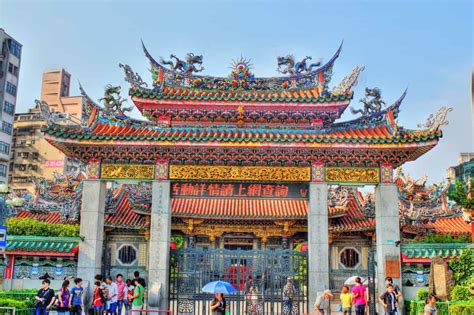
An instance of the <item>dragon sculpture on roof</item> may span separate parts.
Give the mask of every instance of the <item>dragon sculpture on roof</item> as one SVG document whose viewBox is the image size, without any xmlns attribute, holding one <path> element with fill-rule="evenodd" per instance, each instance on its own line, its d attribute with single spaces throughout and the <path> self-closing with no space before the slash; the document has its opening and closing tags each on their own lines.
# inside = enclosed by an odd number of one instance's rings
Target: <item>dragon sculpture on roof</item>
<svg viewBox="0 0 474 315">
<path fill-rule="evenodd" d="M 307 56 L 297 63 L 294 56 L 290 55 L 286 56 L 281 56 L 277 57 L 277 71 L 283 74 L 294 75 L 304 73 L 311 72 L 322 64 L 322 57 L 315 63 L 307 65 L 307 60 L 312 60 L 312 56 Z M 283 65 L 285 67 L 282 69 Z"/>
<path fill-rule="evenodd" d="M 169 66 L 172 71 L 177 72 L 188 75 L 194 73 L 200 72 L 204 70 L 204 67 L 202 67 L 203 59 L 203 55 L 196 55 L 193 53 L 188 53 L 184 59 L 184 60 L 179 59 L 176 55 L 172 54 L 170 56 L 171 59 L 175 59 L 175 63 L 171 60 L 167 61 L 160 57 L 160 64 Z"/>
<path fill-rule="evenodd" d="M 365 88 L 365 97 L 359 101 L 364 104 L 363 109 L 355 109 L 351 107 L 351 114 L 360 114 L 363 116 L 367 116 L 381 112 L 383 106 L 386 105 L 381 96 L 381 90 L 376 87 L 371 89 L 369 88 Z"/>
</svg>

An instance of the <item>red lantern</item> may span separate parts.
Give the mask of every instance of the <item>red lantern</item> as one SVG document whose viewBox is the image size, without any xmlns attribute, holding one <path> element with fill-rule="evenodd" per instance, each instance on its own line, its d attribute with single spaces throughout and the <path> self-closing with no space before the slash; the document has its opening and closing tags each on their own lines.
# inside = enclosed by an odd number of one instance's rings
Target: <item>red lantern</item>
<svg viewBox="0 0 474 315">
<path fill-rule="evenodd" d="M 173 241 L 171 241 L 170 244 L 170 249 L 173 250 L 177 249 L 177 244 Z"/>
<path fill-rule="evenodd" d="M 308 244 L 306 243 L 302 245 L 301 248 L 301 252 L 307 252 L 308 250 Z"/>
</svg>

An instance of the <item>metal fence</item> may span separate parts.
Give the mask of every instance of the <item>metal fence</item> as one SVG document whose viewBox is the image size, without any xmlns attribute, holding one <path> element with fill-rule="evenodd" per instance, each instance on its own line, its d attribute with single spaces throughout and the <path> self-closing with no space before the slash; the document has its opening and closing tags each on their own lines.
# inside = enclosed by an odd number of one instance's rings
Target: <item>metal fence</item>
<svg viewBox="0 0 474 315">
<path fill-rule="evenodd" d="M 0 315 L 31 315 L 35 314 L 35 309 L 32 308 L 20 309 L 12 307 L 0 307 Z"/>
<path fill-rule="evenodd" d="M 209 282 L 219 280 L 228 281 L 237 291 L 225 297 L 230 314 L 263 314 L 268 315 L 283 314 L 283 290 L 288 277 L 293 277 L 292 314 L 302 314 L 308 310 L 307 295 L 307 254 L 290 250 L 277 249 L 273 250 L 254 250 L 204 249 L 191 248 L 171 251 L 170 292 L 170 308 L 174 314 L 199 315 L 211 314 L 210 305 L 213 296 L 202 292 L 201 288 Z M 291 303 L 285 302 L 287 306 Z"/>
</svg>

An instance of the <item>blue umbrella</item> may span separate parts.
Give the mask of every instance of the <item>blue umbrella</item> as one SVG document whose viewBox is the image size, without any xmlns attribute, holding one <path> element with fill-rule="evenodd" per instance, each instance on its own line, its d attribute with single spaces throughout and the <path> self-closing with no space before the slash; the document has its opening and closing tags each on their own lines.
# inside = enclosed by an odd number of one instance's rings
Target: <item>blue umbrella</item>
<svg viewBox="0 0 474 315">
<path fill-rule="evenodd" d="M 228 294 L 232 293 L 237 291 L 236 290 L 230 283 L 223 281 L 218 280 L 220 281 L 214 281 L 207 284 L 202 288 L 202 291 L 207 293 L 211 293 L 215 294 L 216 293 Z"/>
</svg>

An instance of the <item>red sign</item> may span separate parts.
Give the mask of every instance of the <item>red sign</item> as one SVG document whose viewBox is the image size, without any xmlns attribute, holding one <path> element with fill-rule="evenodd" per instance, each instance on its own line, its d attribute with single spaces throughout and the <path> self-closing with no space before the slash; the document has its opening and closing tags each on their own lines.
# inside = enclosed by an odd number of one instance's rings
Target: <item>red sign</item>
<svg viewBox="0 0 474 315">
<path fill-rule="evenodd" d="M 306 184 L 271 184 L 249 183 L 178 183 L 180 182 L 172 184 L 172 197 L 183 196 L 210 197 L 241 197 L 264 198 L 308 198 L 308 188 Z"/>
</svg>

